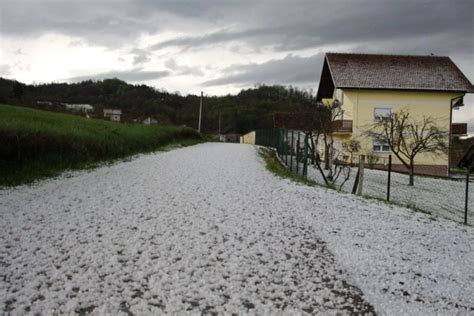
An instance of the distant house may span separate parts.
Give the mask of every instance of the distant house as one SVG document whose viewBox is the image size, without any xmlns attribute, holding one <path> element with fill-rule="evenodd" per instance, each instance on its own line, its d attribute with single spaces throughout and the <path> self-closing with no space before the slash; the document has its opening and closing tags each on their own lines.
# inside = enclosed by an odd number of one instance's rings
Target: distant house
<svg viewBox="0 0 474 316">
<path fill-rule="evenodd" d="M 41 105 L 46 105 L 50 106 L 53 105 L 53 102 L 49 101 L 43 101 L 40 100 L 36 101 L 36 104 Z"/>
<path fill-rule="evenodd" d="M 256 133 L 257 132 L 253 131 L 241 136 L 240 137 L 240 143 L 245 144 L 255 144 L 256 142 Z"/>
<path fill-rule="evenodd" d="M 158 120 L 155 120 L 157 119 L 151 117 L 147 117 L 144 121 L 143 119 L 143 124 L 146 125 L 156 125 L 158 124 Z"/>
<path fill-rule="evenodd" d="M 344 115 L 337 123 L 338 128 L 333 134 L 337 146 L 350 139 L 358 140 L 362 147 L 360 153 L 378 156 L 382 162 L 391 152 L 389 146 L 364 136 L 365 132 L 380 118 L 401 109 L 407 109 L 415 120 L 422 120 L 423 116 L 430 116 L 437 121 L 440 128 L 449 132 L 449 136 L 461 136 L 467 133 L 467 124 L 452 124 L 452 110 L 463 105 L 464 94 L 474 92 L 472 84 L 449 57 L 428 56 L 386 55 L 358 54 L 327 53 L 323 66 L 316 100 L 330 105 L 336 99 L 342 108 Z M 415 157 L 415 173 L 448 176 L 449 153 L 436 155 L 424 153 Z M 400 161 L 394 159 L 394 170 L 407 171 Z M 451 137 L 447 140 L 451 143 Z"/>
<path fill-rule="evenodd" d="M 122 114 L 122 110 L 118 109 L 105 109 L 103 110 L 104 114 L 104 117 L 108 117 L 112 121 L 120 122 L 120 119 Z"/>
<path fill-rule="evenodd" d="M 230 133 L 226 134 L 222 134 L 219 136 L 219 140 L 222 142 L 229 143 L 239 143 L 240 141 L 240 134 L 233 133 Z"/>
<path fill-rule="evenodd" d="M 94 111 L 94 107 L 92 105 L 88 104 L 76 104 L 62 103 L 66 109 L 74 111 L 89 112 L 90 112 Z"/>
</svg>

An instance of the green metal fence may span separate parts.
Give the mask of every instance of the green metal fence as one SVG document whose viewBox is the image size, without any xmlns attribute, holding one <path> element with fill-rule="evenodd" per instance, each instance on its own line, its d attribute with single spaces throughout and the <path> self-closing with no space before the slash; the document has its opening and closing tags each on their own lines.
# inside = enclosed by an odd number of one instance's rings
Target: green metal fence
<svg viewBox="0 0 474 316">
<path fill-rule="evenodd" d="M 333 186 L 342 191 L 356 193 L 355 187 L 360 194 L 381 199 L 386 199 L 401 206 L 405 206 L 428 213 L 434 216 L 439 216 L 470 225 L 474 225 L 474 213 L 472 205 L 474 205 L 474 185 L 466 186 L 465 181 L 424 176 L 415 176 L 415 186 L 407 186 L 408 175 L 394 172 L 390 174 L 387 169 L 374 169 L 367 163 L 362 165 L 363 171 L 363 186 L 359 182 L 360 167 L 348 165 L 349 173 L 345 183 L 343 177 L 334 181 Z M 267 129 L 256 131 L 256 145 L 274 148 L 280 161 L 292 172 L 323 185 L 327 184 L 322 174 L 328 170 L 318 170 L 316 165 L 318 157 L 314 157 L 310 148 L 310 142 L 307 135 L 300 131 L 284 129 Z M 354 156 L 354 162 L 358 162 L 361 157 Z M 446 192 L 441 196 L 439 192 Z M 321 160 L 319 164 L 325 164 Z"/>
<path fill-rule="evenodd" d="M 265 129 L 256 131 L 256 144 L 261 146 L 270 147 L 275 149 L 281 162 L 290 170 L 295 174 L 307 177 L 309 156 L 309 143 L 308 138 L 303 132 L 299 131 L 284 129 Z"/>
</svg>

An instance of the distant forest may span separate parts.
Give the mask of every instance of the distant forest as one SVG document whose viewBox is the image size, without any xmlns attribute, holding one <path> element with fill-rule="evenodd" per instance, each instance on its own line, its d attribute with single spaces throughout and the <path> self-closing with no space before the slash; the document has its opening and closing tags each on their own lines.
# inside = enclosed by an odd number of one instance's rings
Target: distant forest
<svg viewBox="0 0 474 316">
<path fill-rule="evenodd" d="M 160 123 L 169 123 L 197 128 L 199 111 L 200 96 L 194 95 L 183 96 L 178 93 L 171 93 L 144 85 L 132 85 L 118 79 L 90 80 L 77 83 L 52 83 L 32 85 L 27 85 L 17 81 L 0 78 L 0 103 L 4 103 L 32 107 L 46 110 L 67 112 L 62 103 L 74 103 L 89 104 L 95 107 L 92 117 L 102 118 L 102 109 L 107 108 L 117 108 L 123 111 L 122 121 L 132 122 L 134 120 L 141 120 L 149 116 L 157 118 Z M 215 96 L 205 96 L 203 100 L 203 108 L 202 131 L 208 133 L 217 133 L 219 128 L 219 114 L 221 118 L 221 133 L 245 133 L 253 130 L 273 127 L 273 113 L 294 111 L 302 107 L 311 106 L 314 101 L 310 92 L 291 87 L 275 85 L 273 86 L 259 85 L 254 88 L 241 90 L 237 95 Z M 38 101 L 48 101 L 48 103 L 37 104 Z"/>
</svg>

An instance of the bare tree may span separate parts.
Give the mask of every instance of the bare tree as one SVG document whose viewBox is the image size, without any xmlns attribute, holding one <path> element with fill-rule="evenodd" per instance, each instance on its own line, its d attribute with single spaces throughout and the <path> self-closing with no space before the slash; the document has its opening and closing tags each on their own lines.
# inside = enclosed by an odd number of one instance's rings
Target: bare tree
<svg viewBox="0 0 474 316">
<path fill-rule="evenodd" d="M 411 118 L 409 110 L 403 109 L 386 116 L 380 117 L 365 134 L 370 137 L 375 141 L 386 144 L 390 147 L 391 152 L 396 156 L 409 171 L 409 185 L 414 186 L 414 169 L 415 165 L 414 161 L 416 156 L 421 153 L 446 153 L 448 148 L 447 143 L 448 132 L 443 130 L 438 126 L 433 118 L 424 116 L 419 122 Z"/>
</svg>

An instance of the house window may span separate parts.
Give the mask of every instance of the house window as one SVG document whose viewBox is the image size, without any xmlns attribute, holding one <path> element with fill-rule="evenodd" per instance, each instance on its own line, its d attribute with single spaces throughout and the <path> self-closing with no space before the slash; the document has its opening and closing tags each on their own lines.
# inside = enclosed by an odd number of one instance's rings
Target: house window
<svg viewBox="0 0 474 316">
<path fill-rule="evenodd" d="M 375 121 L 379 121 L 385 118 L 389 118 L 392 113 L 392 109 L 390 108 L 374 108 L 374 119 Z"/>
<path fill-rule="evenodd" d="M 389 144 L 383 142 L 375 141 L 374 139 L 373 144 L 373 152 L 390 152 L 390 148 Z"/>
</svg>

